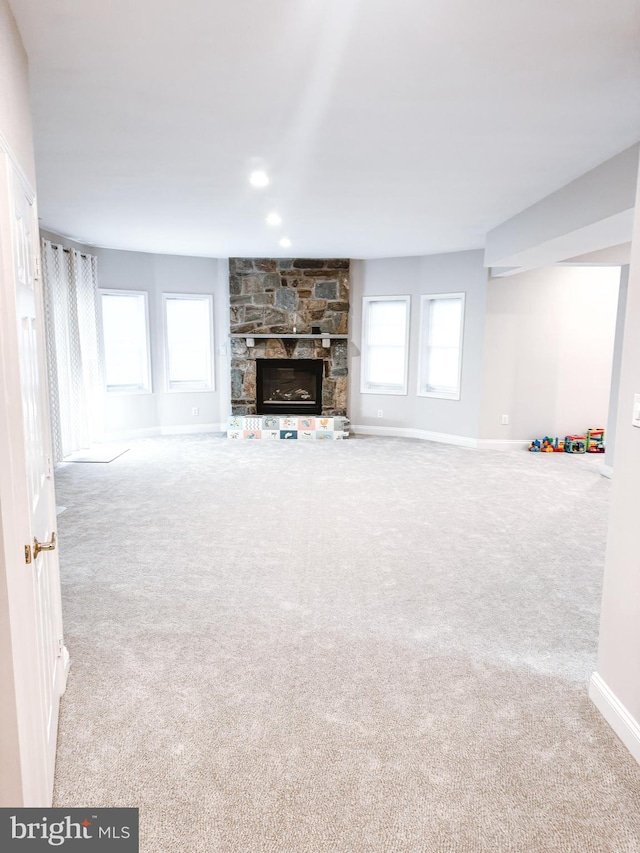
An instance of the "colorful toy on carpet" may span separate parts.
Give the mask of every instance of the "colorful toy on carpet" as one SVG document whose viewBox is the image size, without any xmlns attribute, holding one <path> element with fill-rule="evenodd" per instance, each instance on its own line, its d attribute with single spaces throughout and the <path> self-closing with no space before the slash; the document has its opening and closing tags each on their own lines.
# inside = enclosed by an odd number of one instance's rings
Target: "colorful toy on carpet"
<svg viewBox="0 0 640 853">
<path fill-rule="evenodd" d="M 602 428 L 592 428 L 587 430 L 586 445 L 586 452 L 591 453 L 605 453 L 605 443 L 604 439 L 605 435 L 605 430 Z"/>
<path fill-rule="evenodd" d="M 587 442 L 586 436 L 582 435 L 570 435 L 565 437 L 565 452 L 570 453 L 579 453 L 581 454 L 586 452 Z"/>
<path fill-rule="evenodd" d="M 564 452 L 577 454 L 590 453 L 605 453 L 605 430 L 601 428 L 589 428 L 584 435 L 567 435 L 563 441 L 546 435 L 543 439 L 534 439 L 527 449 L 532 452 Z"/>
<path fill-rule="evenodd" d="M 532 452 L 562 452 L 564 449 L 564 442 L 557 437 L 553 438 L 549 436 L 546 436 L 542 439 L 534 439 L 529 446 L 528 450 Z"/>
</svg>

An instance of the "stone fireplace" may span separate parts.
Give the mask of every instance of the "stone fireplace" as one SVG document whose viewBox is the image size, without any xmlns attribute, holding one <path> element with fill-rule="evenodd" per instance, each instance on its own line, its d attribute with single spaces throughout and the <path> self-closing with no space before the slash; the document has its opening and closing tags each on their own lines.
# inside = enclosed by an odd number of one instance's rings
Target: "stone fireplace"
<svg viewBox="0 0 640 853">
<path fill-rule="evenodd" d="M 231 258 L 230 263 L 231 402 L 233 415 L 278 414 L 315 414 L 329 417 L 347 415 L 347 344 L 349 301 L 349 259 L 257 259 Z M 269 373 L 269 369 L 280 366 L 280 373 Z M 281 380 L 272 385 L 273 378 Z"/>
</svg>

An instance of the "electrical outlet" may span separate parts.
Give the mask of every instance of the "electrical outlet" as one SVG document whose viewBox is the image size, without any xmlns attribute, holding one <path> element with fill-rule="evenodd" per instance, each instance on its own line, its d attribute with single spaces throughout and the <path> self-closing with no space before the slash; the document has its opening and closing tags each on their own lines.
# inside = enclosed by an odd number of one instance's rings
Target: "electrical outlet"
<svg viewBox="0 0 640 853">
<path fill-rule="evenodd" d="M 503 414 L 501 420 L 501 424 L 504 425 L 508 425 L 509 423 L 509 415 L 507 414 Z"/>
<path fill-rule="evenodd" d="M 383 418 L 383 410 L 378 410 L 377 415 L 378 418 Z"/>
<path fill-rule="evenodd" d="M 192 415 L 194 416 L 198 416 L 199 414 L 199 407 L 193 407 L 192 410 Z"/>
</svg>

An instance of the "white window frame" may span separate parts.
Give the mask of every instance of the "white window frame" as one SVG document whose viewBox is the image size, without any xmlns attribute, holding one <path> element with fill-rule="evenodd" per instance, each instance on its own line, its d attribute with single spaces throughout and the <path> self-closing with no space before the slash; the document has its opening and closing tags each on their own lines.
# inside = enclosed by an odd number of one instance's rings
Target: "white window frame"
<svg viewBox="0 0 640 853">
<path fill-rule="evenodd" d="M 411 316 L 410 310 L 411 304 L 411 295 L 400 295 L 392 294 L 377 296 L 363 296 L 362 309 L 361 368 L 361 393 L 385 395 L 408 395 L 408 390 L 409 336 Z M 371 383 L 367 381 L 368 369 L 368 340 L 369 306 L 373 303 L 390 301 L 404 302 L 406 306 L 404 374 L 403 386 L 397 386 Z"/>
<path fill-rule="evenodd" d="M 151 355 L 149 309 L 149 296 L 147 291 L 143 291 L 114 288 L 99 288 L 98 292 L 100 296 L 100 338 L 101 352 L 103 363 L 106 368 L 104 337 L 104 331 L 102 307 L 102 295 L 127 296 L 142 296 L 144 301 L 145 334 L 146 342 L 147 378 L 147 388 L 128 388 L 124 386 L 116 386 L 108 387 L 106 379 L 106 369 L 105 371 L 104 388 L 106 393 L 110 395 L 145 395 L 153 393 L 153 384 Z"/>
<path fill-rule="evenodd" d="M 165 380 L 164 384 L 166 393 L 208 393 L 215 390 L 215 365 L 213 299 L 213 295 L 205 293 L 172 293 L 162 293 L 162 299 L 164 363 Z M 205 386 L 172 388 L 170 384 L 168 328 L 167 301 L 175 298 L 187 300 L 207 301 L 209 308 L 210 330 L 210 358 L 208 382 Z"/>
<path fill-rule="evenodd" d="M 421 296 L 420 321 L 418 378 L 417 396 L 426 397 L 459 401 L 461 397 L 461 382 L 462 376 L 466 294 L 465 292 L 450 292 L 452 293 L 425 294 Z M 454 391 L 440 389 L 426 390 L 427 355 L 430 303 L 435 300 L 448 299 L 461 299 L 460 335 L 457 385 Z"/>
</svg>

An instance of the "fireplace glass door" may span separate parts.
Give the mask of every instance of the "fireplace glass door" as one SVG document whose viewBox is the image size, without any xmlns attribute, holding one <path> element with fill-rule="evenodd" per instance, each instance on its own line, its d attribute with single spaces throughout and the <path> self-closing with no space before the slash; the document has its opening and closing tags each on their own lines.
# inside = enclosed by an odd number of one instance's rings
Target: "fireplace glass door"
<svg viewBox="0 0 640 853">
<path fill-rule="evenodd" d="M 257 371 L 257 414 L 322 414 L 322 375 L 324 363 L 322 359 L 258 359 L 256 363 Z"/>
</svg>

